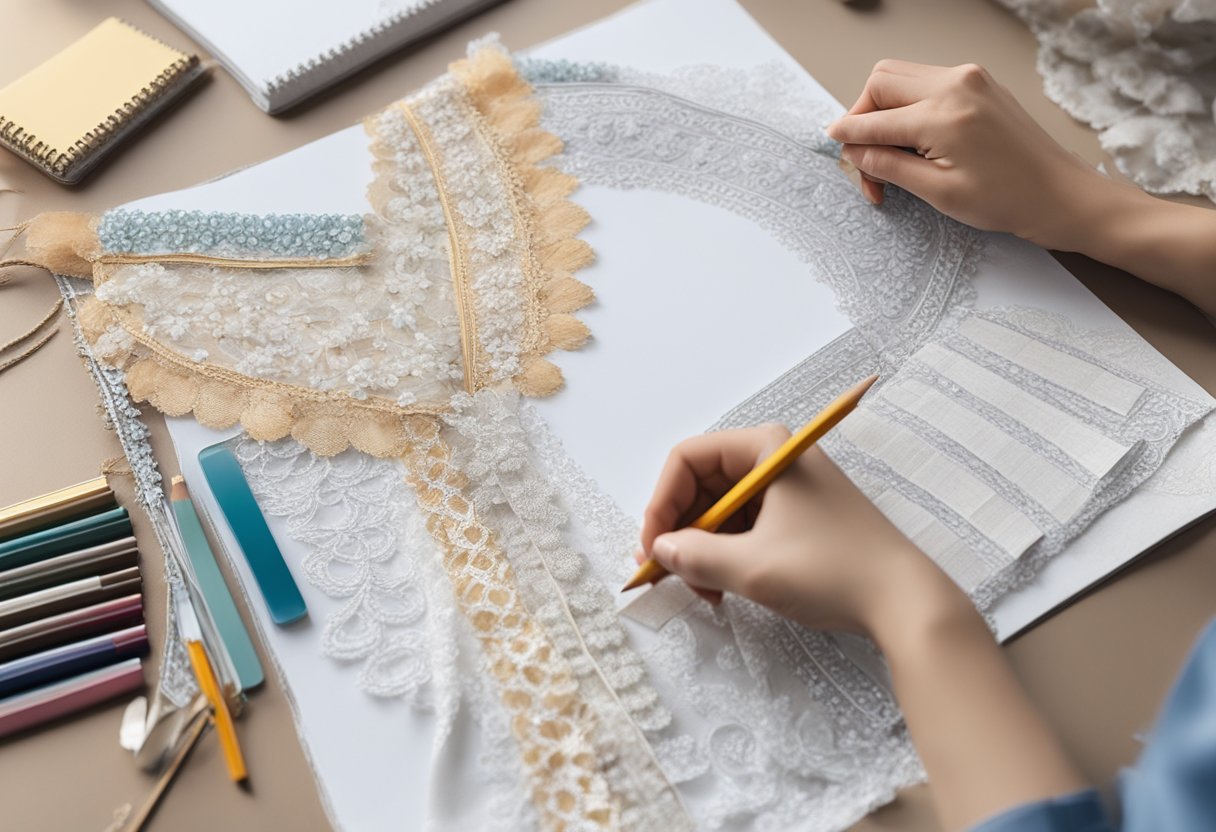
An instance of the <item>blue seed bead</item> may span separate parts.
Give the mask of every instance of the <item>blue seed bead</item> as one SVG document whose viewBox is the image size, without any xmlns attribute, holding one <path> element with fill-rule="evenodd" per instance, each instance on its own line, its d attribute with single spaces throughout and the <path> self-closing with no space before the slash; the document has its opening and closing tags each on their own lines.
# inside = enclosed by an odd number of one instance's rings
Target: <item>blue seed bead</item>
<svg viewBox="0 0 1216 832">
<path fill-rule="evenodd" d="M 524 57 L 516 57 L 515 62 L 517 70 L 529 83 L 538 84 L 612 82 L 619 79 L 619 71 L 617 67 L 604 62 L 584 62 L 565 59 L 544 59 Z"/>
<path fill-rule="evenodd" d="M 99 239 L 104 250 L 111 253 L 147 254 L 191 253 L 234 258 L 332 258 L 349 256 L 367 250 L 362 217 L 358 215 L 328 214 L 274 214 L 266 215 L 174 210 L 151 212 L 117 208 L 104 214 L 98 226 Z"/>
</svg>

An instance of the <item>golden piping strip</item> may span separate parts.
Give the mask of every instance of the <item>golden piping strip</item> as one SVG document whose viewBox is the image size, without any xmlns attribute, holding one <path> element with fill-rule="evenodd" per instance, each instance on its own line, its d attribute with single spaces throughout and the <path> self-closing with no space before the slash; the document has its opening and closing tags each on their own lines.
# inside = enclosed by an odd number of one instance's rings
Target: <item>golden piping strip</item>
<svg viewBox="0 0 1216 832">
<path fill-rule="evenodd" d="M 461 341 L 466 392 L 475 393 L 475 322 L 472 312 L 472 306 L 467 296 L 468 281 L 465 252 L 458 231 L 443 175 L 427 129 L 416 116 L 405 101 L 399 101 L 398 105 L 411 129 L 430 168 L 444 214 L 449 236 L 450 265 L 458 316 L 461 326 Z"/>
<path fill-rule="evenodd" d="M 324 259 L 308 258 L 254 259 L 233 258 L 191 253 L 148 254 L 103 254 L 94 261 L 104 265 L 129 265 L 149 263 L 169 263 L 202 265 L 257 270 L 300 268 L 342 268 L 366 265 L 373 261 L 373 252 L 366 253 L 340 258 Z"/>
</svg>

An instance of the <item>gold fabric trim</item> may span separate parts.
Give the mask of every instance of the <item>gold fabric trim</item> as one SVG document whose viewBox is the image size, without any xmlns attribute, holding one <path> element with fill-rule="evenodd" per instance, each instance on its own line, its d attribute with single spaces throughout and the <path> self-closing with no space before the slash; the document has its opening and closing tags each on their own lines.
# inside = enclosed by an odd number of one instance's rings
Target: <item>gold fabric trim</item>
<svg viewBox="0 0 1216 832">
<path fill-rule="evenodd" d="M 189 253 L 155 254 L 103 254 L 94 261 L 95 265 L 132 265 L 150 263 L 189 264 L 255 270 L 263 270 L 309 268 L 348 268 L 370 264 L 374 258 L 372 252 L 340 258 L 329 259 L 303 258 L 259 259 L 235 258 Z M 99 277 L 95 269 L 95 282 L 102 282 L 108 276 L 103 272 Z"/>
<path fill-rule="evenodd" d="M 465 494 L 466 479 L 451 465 L 451 454 L 436 419 L 416 417 L 407 422 L 411 441 L 403 460 L 429 530 L 444 551 L 443 560 L 457 600 L 483 648 L 508 713 L 532 790 L 532 798 L 546 830 L 615 828 L 620 817 L 592 745 L 597 717 L 592 708 L 580 698 L 577 680 L 542 627 L 531 615 L 515 591 L 516 575 L 492 533 L 477 517 L 471 501 Z"/>
</svg>

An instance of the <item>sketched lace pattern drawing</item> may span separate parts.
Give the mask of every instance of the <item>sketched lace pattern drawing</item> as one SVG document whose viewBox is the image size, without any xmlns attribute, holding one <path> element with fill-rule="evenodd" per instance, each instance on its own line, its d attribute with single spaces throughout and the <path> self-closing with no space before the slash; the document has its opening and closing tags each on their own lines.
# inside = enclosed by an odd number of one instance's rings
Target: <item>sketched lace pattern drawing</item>
<svg viewBox="0 0 1216 832">
<path fill-rule="evenodd" d="M 543 83 L 537 91 L 545 106 L 543 123 L 566 141 L 559 163 L 587 183 L 627 189 L 658 189 L 684 195 L 733 211 L 758 223 L 809 264 L 811 278 L 831 286 L 838 306 L 879 352 L 897 360 L 917 347 L 945 317 L 972 304 L 974 292 L 969 279 L 982 250 L 982 236 L 896 189 L 880 211 L 865 202 L 838 168 L 827 140 L 805 125 L 794 138 L 754 118 L 756 112 L 744 106 L 744 115 L 707 106 L 678 94 L 622 82 Z M 719 77 L 708 69 L 669 86 L 701 100 L 720 101 L 724 96 L 705 93 Z M 738 87 L 738 73 L 729 76 Z"/>
</svg>

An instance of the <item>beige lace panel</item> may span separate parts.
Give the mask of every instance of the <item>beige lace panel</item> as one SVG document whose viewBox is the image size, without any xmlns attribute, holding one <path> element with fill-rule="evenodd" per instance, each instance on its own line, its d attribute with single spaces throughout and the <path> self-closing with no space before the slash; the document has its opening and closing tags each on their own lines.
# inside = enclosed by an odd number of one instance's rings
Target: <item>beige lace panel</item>
<svg viewBox="0 0 1216 832">
<path fill-rule="evenodd" d="M 458 602 L 477 634 L 511 719 L 512 730 L 520 745 L 522 760 L 531 783 L 533 800 L 548 830 L 616 828 L 620 811 L 609 789 L 593 745 L 597 716 L 580 694 L 577 681 L 543 627 L 531 615 L 516 592 L 516 575 L 491 531 L 479 519 L 465 491 L 466 480 L 450 463 L 450 453 L 435 419 L 417 416 L 406 422 L 412 443 L 403 458 L 429 529 L 444 551 L 443 560 Z"/>
<path fill-rule="evenodd" d="M 128 256 L 103 253 L 92 258 L 96 296 L 81 311 L 84 330 L 99 359 L 127 369 L 131 394 L 174 416 L 190 412 L 204 425 L 224 429 L 239 421 L 254 438 L 271 440 L 290 435 L 320 455 L 334 455 L 349 446 L 378 457 L 400 456 L 407 446 L 405 420 L 411 415 L 445 412 L 454 394 L 509 382 L 528 395 L 548 395 L 562 386 L 561 372 L 543 357 L 553 348 L 577 349 L 587 339 L 587 328 L 571 314 L 592 300 L 592 292 L 571 274 L 591 260 L 590 248 L 575 236 L 587 222 L 586 212 L 566 200 L 577 180 L 540 163 L 562 149 L 559 139 L 537 128 L 539 106 L 504 51 L 491 46 L 452 66 L 450 73 L 367 120 L 375 178 L 368 196 L 375 212 L 364 220 L 374 254 L 329 261 L 226 260 L 193 254 Z M 65 240 L 62 246 L 76 252 L 97 248 Z"/>
</svg>

